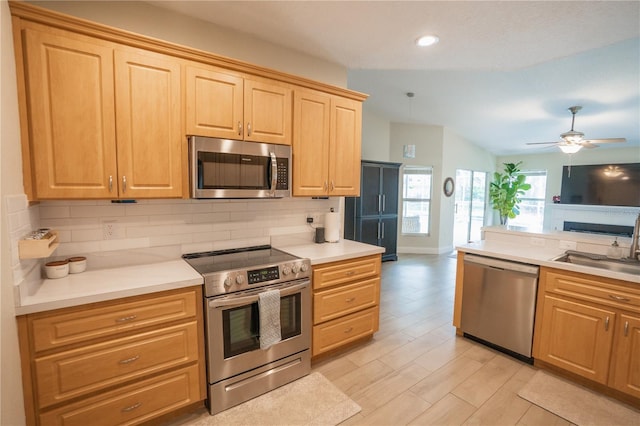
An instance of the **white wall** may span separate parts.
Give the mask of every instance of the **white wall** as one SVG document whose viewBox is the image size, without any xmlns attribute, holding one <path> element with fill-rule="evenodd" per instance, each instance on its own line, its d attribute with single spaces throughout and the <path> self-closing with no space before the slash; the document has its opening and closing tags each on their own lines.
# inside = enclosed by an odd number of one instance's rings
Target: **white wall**
<svg viewBox="0 0 640 426">
<path fill-rule="evenodd" d="M 0 4 L 0 61 L 1 67 L 0 88 L 0 193 L 2 202 L 0 208 L 1 213 L 0 236 L 1 244 L 0 319 L 0 399 L 0 425 L 19 425 L 25 423 L 22 396 L 22 388 L 20 372 L 20 361 L 17 342 L 17 331 L 15 319 L 13 278 L 14 260 L 11 255 L 10 230 L 20 229 L 21 222 L 26 222 L 24 214 L 12 214 L 24 209 L 24 204 L 20 207 L 7 201 L 7 195 L 23 193 L 19 136 L 19 130 L 17 99 L 17 90 L 10 13 L 7 2 L 3 0 Z"/>
<path fill-rule="evenodd" d="M 362 132 L 362 159 L 374 161 L 390 161 L 390 122 L 386 119 L 378 115 L 366 107 L 366 100 L 363 107 Z"/>
<path fill-rule="evenodd" d="M 440 209 L 441 197 L 438 188 L 442 186 L 443 142 L 444 127 L 438 126 L 432 126 L 402 123 L 391 123 L 390 142 L 390 161 L 402 163 L 406 165 L 425 166 L 433 167 L 433 175 L 432 179 L 433 187 L 430 210 L 430 235 L 402 235 L 400 221 L 398 227 L 398 253 L 438 253 L 441 228 L 440 219 Z M 415 158 L 403 158 L 403 145 L 415 145 Z M 399 205 L 399 216 L 402 217 L 402 205 Z"/>
</svg>

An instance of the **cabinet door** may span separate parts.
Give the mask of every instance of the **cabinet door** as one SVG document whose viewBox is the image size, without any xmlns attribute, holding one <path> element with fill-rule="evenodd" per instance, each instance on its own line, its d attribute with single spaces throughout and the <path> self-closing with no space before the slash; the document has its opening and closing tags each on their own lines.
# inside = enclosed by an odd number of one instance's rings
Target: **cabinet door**
<svg viewBox="0 0 640 426">
<path fill-rule="evenodd" d="M 399 175 L 399 169 L 396 167 L 383 167 L 381 171 L 382 175 L 382 196 L 381 215 L 397 215 L 398 211 L 398 197 Z"/>
<path fill-rule="evenodd" d="M 613 357 L 612 372 L 610 380 L 610 386 L 640 399 L 640 318 L 622 314 L 616 328 L 616 343 L 614 347 Z"/>
<path fill-rule="evenodd" d="M 292 145 L 292 89 L 282 86 L 245 79 L 244 86 L 244 120 L 245 124 L 244 139 L 248 141 L 253 141 L 287 145 Z"/>
<path fill-rule="evenodd" d="M 324 95 L 303 91 L 296 91 L 294 97 L 294 131 L 292 151 L 293 161 L 293 196 L 326 196 L 328 189 L 329 151 L 330 111 L 330 98 Z"/>
<path fill-rule="evenodd" d="M 109 185 L 110 178 L 116 179 L 116 144 L 114 106 L 113 49 L 96 40 L 60 31 L 53 34 L 26 29 L 24 33 L 25 53 L 26 58 L 30 133 L 30 151 L 36 199 L 108 198 L 117 196 L 117 188 Z"/>
<path fill-rule="evenodd" d="M 116 82 L 117 144 L 120 198 L 182 197 L 182 144 L 187 141 L 182 134 L 180 113 L 181 86 L 180 63 L 174 59 L 163 55 L 139 51 L 120 50 L 115 53 Z"/>
<path fill-rule="evenodd" d="M 382 256 L 384 260 L 397 260 L 396 252 L 397 250 L 397 217 L 390 218 L 383 218 L 380 220 L 381 224 L 381 228 L 380 245 L 385 248 L 385 252 Z"/>
<path fill-rule="evenodd" d="M 329 155 L 329 196 L 360 196 L 361 129 L 362 125 L 362 103 L 357 101 L 338 97 L 333 97 L 331 101 L 331 125 Z"/>
<path fill-rule="evenodd" d="M 243 81 L 241 77 L 191 66 L 186 66 L 186 129 L 188 135 L 206 136 L 230 139 L 243 139 Z"/>
<path fill-rule="evenodd" d="M 540 331 L 539 352 L 534 357 L 603 384 L 607 384 L 610 356 L 613 339 L 613 332 L 616 314 L 611 311 L 579 303 L 576 303 L 545 295 Z"/>
<path fill-rule="evenodd" d="M 381 176 L 382 170 L 381 166 L 362 163 L 362 190 L 360 199 L 361 209 L 360 215 L 365 216 L 379 215 L 381 210 L 381 205 L 382 201 L 381 194 Z"/>
<path fill-rule="evenodd" d="M 359 231 L 359 235 L 357 235 L 357 240 L 364 243 L 374 245 L 380 245 L 381 223 L 378 217 L 372 218 L 361 218 L 358 231 Z"/>
</svg>

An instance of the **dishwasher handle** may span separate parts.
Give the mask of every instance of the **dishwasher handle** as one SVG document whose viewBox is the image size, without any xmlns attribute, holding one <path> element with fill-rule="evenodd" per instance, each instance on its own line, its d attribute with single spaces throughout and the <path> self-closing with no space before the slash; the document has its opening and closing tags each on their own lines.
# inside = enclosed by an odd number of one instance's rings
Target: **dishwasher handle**
<svg viewBox="0 0 640 426">
<path fill-rule="evenodd" d="M 512 271 L 532 275 L 538 276 L 540 267 L 532 265 L 509 261 L 494 258 L 475 255 L 465 253 L 464 258 L 464 263 L 471 263 L 490 268 Z"/>
</svg>

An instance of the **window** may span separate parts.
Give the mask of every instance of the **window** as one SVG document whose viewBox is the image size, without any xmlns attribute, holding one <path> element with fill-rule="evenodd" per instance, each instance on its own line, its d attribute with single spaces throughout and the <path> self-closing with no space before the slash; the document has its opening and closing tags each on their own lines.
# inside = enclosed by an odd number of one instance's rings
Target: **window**
<svg viewBox="0 0 640 426">
<path fill-rule="evenodd" d="M 519 204 L 520 214 L 514 219 L 509 219 L 509 225 L 520 226 L 533 231 L 541 231 L 543 227 L 547 173 L 546 171 L 524 171 L 520 173 L 527 176 L 526 182 L 531 184 L 531 189 L 525 192 L 521 199 L 521 203 Z"/>
<path fill-rule="evenodd" d="M 403 184 L 402 193 L 402 234 L 428 235 L 430 228 L 430 205 L 432 189 L 432 168 L 421 166 L 404 166 L 402 173 L 402 180 Z"/>
</svg>

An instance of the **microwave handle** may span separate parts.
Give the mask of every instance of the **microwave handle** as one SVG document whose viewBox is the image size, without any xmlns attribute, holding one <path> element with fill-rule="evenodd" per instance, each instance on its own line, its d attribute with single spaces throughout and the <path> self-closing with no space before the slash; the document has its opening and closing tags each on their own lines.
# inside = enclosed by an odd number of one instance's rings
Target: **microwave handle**
<svg viewBox="0 0 640 426">
<path fill-rule="evenodd" d="M 277 166 L 277 158 L 275 152 L 272 151 L 268 154 L 270 154 L 271 160 L 271 185 L 270 190 L 272 194 L 272 196 L 275 196 L 275 194 L 277 186 L 278 179 Z"/>
</svg>

